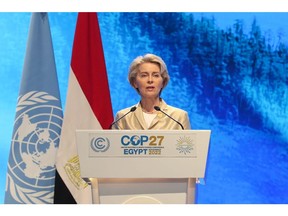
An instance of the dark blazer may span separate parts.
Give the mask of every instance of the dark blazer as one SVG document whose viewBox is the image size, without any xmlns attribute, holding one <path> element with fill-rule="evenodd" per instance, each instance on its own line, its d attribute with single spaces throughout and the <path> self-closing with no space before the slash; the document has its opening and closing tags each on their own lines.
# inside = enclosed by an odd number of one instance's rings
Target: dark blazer
<svg viewBox="0 0 288 216">
<path fill-rule="evenodd" d="M 148 128 L 144 119 L 143 114 L 140 103 L 133 105 L 137 107 L 135 111 L 130 113 L 123 118 L 111 127 L 113 129 L 128 130 L 182 130 L 181 126 L 177 123 L 158 110 L 157 115 Z M 166 113 L 179 122 L 183 125 L 184 129 L 191 129 L 188 113 L 181 109 L 167 105 L 162 98 L 160 106 L 161 110 Z M 120 110 L 116 115 L 115 120 L 120 118 L 128 112 L 133 106 Z"/>
</svg>

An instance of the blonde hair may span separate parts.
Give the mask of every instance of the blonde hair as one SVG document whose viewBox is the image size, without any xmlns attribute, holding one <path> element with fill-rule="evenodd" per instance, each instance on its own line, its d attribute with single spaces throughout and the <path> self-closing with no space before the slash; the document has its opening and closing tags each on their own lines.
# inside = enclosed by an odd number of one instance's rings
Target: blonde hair
<svg viewBox="0 0 288 216">
<path fill-rule="evenodd" d="M 139 56 L 132 61 L 129 68 L 128 79 L 131 86 L 134 87 L 134 85 L 133 85 L 135 82 L 138 71 L 139 73 L 139 68 L 141 64 L 146 63 L 154 63 L 160 66 L 160 73 L 162 78 L 163 78 L 163 90 L 167 85 L 168 83 L 170 78 L 168 72 L 167 67 L 165 63 L 162 58 L 156 55 L 152 54 L 147 54 L 143 56 Z"/>
</svg>

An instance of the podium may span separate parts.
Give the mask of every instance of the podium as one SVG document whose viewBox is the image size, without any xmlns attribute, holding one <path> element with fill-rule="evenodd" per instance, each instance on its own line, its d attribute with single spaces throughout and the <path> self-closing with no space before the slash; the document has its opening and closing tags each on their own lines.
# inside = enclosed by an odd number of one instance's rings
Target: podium
<svg viewBox="0 0 288 216">
<path fill-rule="evenodd" d="M 134 203 L 141 204 L 163 203 L 170 204 L 174 204 L 195 203 L 195 188 L 197 179 L 204 178 L 209 147 L 211 130 L 76 130 L 76 141 L 80 164 L 80 173 L 82 178 L 92 186 L 92 193 L 93 203 L 102 204 L 116 204 L 125 203 L 130 204 Z"/>
</svg>

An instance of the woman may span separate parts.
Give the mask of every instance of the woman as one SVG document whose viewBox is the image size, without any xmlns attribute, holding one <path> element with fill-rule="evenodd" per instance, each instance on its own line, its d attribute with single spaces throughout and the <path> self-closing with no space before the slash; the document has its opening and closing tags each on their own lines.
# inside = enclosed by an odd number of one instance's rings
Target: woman
<svg viewBox="0 0 288 216">
<path fill-rule="evenodd" d="M 160 96 L 162 91 L 167 85 L 169 80 L 169 76 L 166 65 L 162 58 L 153 54 L 147 54 L 144 56 L 140 56 L 133 60 L 129 69 L 128 79 L 132 87 L 135 88 L 141 97 L 141 99 L 139 103 L 131 107 L 119 111 L 116 115 L 114 124 L 112 125 L 112 129 L 133 130 L 154 130 L 161 129 L 166 130 L 191 129 L 188 113 L 181 109 L 167 105 L 164 100 Z"/>
</svg>

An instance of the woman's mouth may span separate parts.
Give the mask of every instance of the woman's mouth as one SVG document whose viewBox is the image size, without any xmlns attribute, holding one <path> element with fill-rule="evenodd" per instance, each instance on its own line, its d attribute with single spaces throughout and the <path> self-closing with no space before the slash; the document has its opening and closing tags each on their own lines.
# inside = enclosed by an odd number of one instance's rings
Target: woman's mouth
<svg viewBox="0 0 288 216">
<path fill-rule="evenodd" d="M 155 87 L 151 86 L 145 88 L 149 91 L 154 90 Z"/>
</svg>

